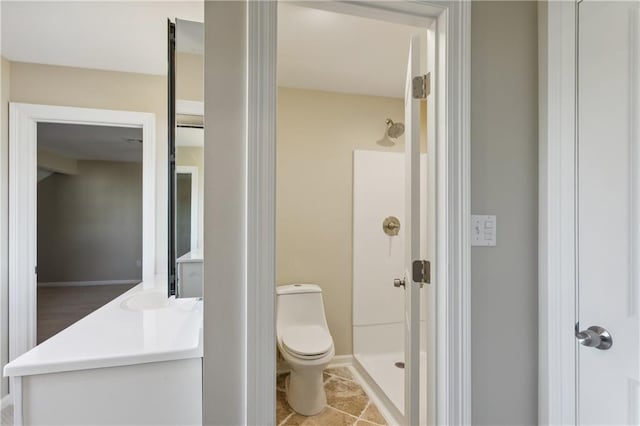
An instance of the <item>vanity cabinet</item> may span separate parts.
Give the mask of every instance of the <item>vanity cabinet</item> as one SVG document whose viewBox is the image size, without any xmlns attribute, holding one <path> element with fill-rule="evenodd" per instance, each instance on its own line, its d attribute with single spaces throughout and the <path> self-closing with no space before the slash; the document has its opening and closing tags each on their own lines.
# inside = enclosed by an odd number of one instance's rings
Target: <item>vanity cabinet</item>
<svg viewBox="0 0 640 426">
<path fill-rule="evenodd" d="M 21 401 L 16 401 L 15 407 L 21 412 L 16 418 L 16 425 L 89 425 L 93 424 L 120 425 L 202 425 L 202 357 L 140 364 L 13 377 L 14 395 L 20 394 Z"/>
<path fill-rule="evenodd" d="M 203 284 L 204 270 L 203 257 L 201 252 L 190 252 L 177 259 L 177 277 L 178 297 L 184 297 L 189 298 L 198 297 L 202 297 L 203 293 Z"/>
<path fill-rule="evenodd" d="M 10 378 L 15 426 L 40 425 L 85 425 L 99 424 L 116 426 L 135 425 L 202 425 L 202 300 L 195 298 L 166 298 L 166 276 L 157 276 L 154 281 L 142 283 L 45 341 L 13 360 L 4 367 L 4 375 Z"/>
</svg>

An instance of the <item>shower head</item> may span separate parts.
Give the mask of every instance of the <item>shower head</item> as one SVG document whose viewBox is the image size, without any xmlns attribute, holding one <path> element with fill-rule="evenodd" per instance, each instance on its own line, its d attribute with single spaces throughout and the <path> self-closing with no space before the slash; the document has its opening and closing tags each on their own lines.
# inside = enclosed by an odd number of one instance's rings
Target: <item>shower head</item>
<svg viewBox="0 0 640 426">
<path fill-rule="evenodd" d="M 394 123 L 392 119 L 388 119 L 386 120 L 387 128 L 387 134 L 390 138 L 394 138 L 395 139 L 399 137 L 404 134 L 404 132 L 405 128 L 403 123 Z"/>
<path fill-rule="evenodd" d="M 403 123 L 395 123 L 390 118 L 385 121 L 387 126 L 383 138 L 375 142 L 379 145 L 386 147 L 390 147 L 394 146 L 396 142 L 395 139 L 403 135 L 405 129 Z"/>
</svg>

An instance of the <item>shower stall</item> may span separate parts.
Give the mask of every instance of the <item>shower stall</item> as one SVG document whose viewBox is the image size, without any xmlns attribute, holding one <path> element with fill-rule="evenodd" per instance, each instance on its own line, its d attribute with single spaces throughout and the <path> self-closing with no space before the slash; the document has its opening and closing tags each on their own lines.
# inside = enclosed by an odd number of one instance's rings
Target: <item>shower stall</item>
<svg viewBox="0 0 640 426">
<path fill-rule="evenodd" d="M 355 362 L 357 369 L 387 409 L 389 415 L 397 419 L 403 418 L 405 407 L 405 313 L 405 266 L 406 238 L 404 225 L 406 204 L 405 189 L 406 153 L 355 150 L 353 158 L 353 344 Z M 426 284 L 420 294 L 420 373 L 420 394 L 427 395 L 427 370 L 428 334 L 433 324 L 428 324 L 435 305 L 432 285 Z M 427 207 L 427 154 L 420 154 L 421 183 L 420 188 L 420 253 L 422 259 L 429 259 L 427 234 L 429 215 Z M 420 424 L 426 424 L 426 402 L 420 406 Z M 406 287 L 410 286 L 408 277 Z"/>
</svg>

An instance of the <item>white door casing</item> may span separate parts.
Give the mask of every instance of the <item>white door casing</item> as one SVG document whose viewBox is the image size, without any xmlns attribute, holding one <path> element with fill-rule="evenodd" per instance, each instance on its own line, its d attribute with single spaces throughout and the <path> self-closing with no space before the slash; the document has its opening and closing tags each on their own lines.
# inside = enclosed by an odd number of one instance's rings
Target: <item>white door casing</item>
<svg viewBox="0 0 640 426">
<path fill-rule="evenodd" d="M 579 329 L 584 330 L 592 326 L 603 326 L 613 336 L 613 346 L 607 350 L 578 345 L 577 423 L 581 425 L 598 424 L 617 424 L 634 425 L 640 423 L 640 293 L 638 287 L 640 276 L 639 244 L 640 240 L 640 122 L 639 103 L 640 3 L 583 1 L 578 6 L 577 169 L 577 280 Z"/>
<path fill-rule="evenodd" d="M 142 280 L 152 286 L 155 273 L 156 229 L 156 214 L 163 215 L 156 208 L 156 184 L 155 114 L 149 113 L 93 109 L 31 104 L 10 103 L 9 130 L 9 284 L 9 360 L 12 360 L 36 345 L 36 303 L 37 287 L 35 270 L 37 258 L 37 209 L 37 123 L 42 122 L 129 127 L 140 127 L 143 131 L 143 186 L 142 275 Z"/>
<path fill-rule="evenodd" d="M 539 198 L 539 335 L 538 339 L 539 355 L 538 417 L 540 424 L 570 425 L 576 423 L 576 344 L 574 334 L 574 326 L 576 321 L 575 272 L 575 162 L 576 58 L 576 17 L 577 5 L 573 2 L 540 2 L 538 6 L 540 58 L 539 87 L 540 107 Z"/>
</svg>

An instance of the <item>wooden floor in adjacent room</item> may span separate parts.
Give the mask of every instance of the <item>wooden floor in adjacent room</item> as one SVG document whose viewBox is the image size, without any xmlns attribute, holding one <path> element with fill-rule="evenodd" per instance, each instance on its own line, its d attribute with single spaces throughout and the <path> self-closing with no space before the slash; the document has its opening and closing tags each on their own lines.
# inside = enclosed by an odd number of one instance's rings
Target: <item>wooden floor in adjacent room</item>
<svg viewBox="0 0 640 426">
<path fill-rule="evenodd" d="M 38 344 L 46 340 L 135 286 L 135 284 L 109 285 L 55 287 L 39 287 L 37 293 L 37 340 Z"/>
</svg>

